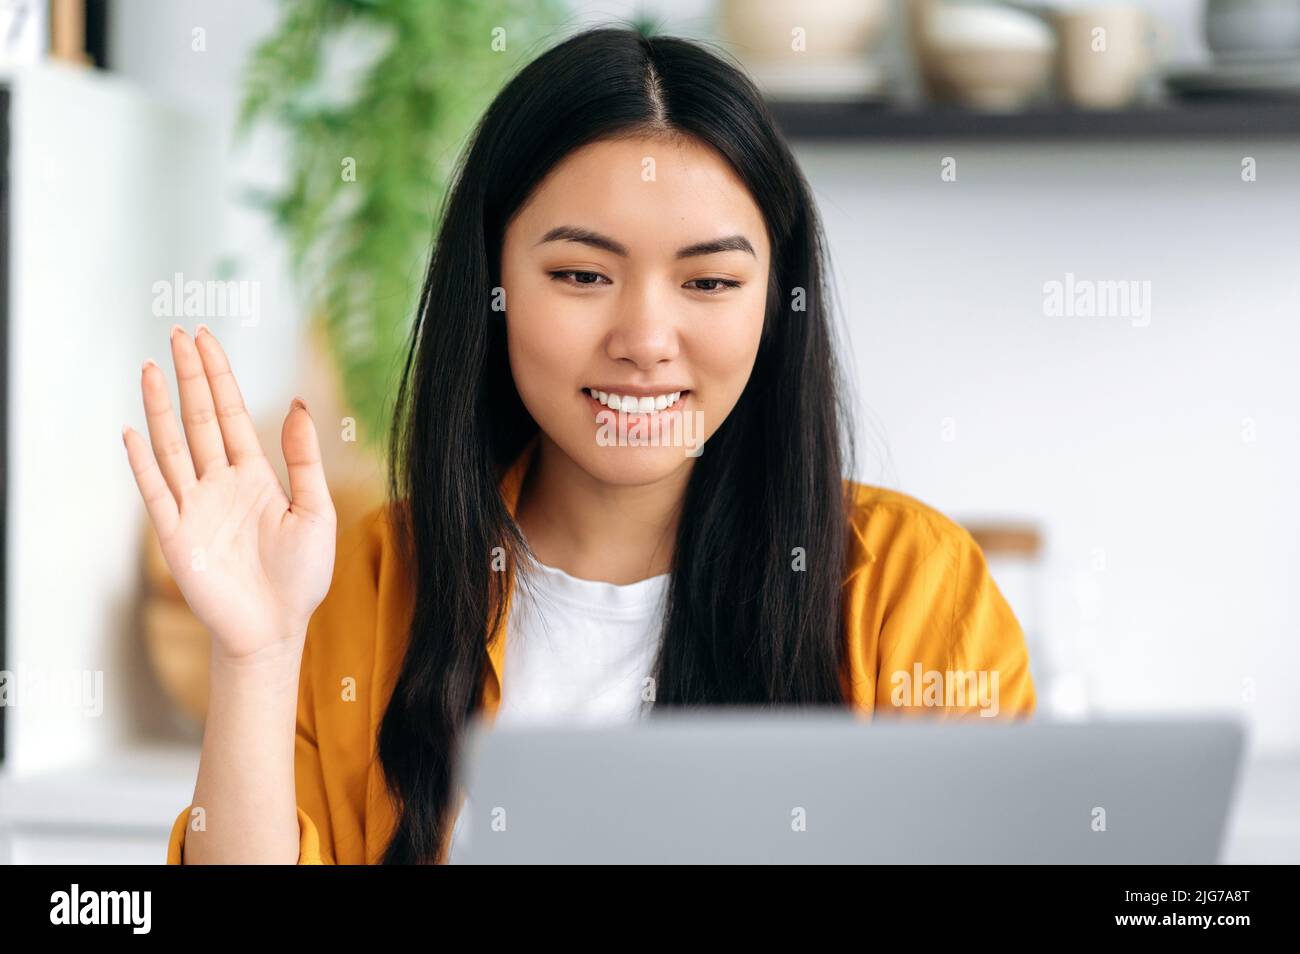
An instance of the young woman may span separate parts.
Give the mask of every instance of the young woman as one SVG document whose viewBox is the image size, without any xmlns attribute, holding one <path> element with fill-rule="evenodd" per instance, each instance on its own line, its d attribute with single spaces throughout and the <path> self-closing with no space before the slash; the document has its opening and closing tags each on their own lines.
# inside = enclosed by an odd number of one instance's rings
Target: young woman
<svg viewBox="0 0 1300 954">
<path fill-rule="evenodd" d="M 175 820 L 169 862 L 410 863 L 448 860 L 462 798 L 454 783 L 456 743 L 473 713 L 511 720 L 635 718 L 656 708 L 721 704 L 848 707 L 859 713 L 1025 716 L 1036 704 L 1023 635 L 968 532 L 911 496 L 850 481 L 851 455 L 823 279 L 823 238 L 808 187 L 750 80 L 722 59 L 692 42 L 604 28 L 574 36 L 533 61 L 495 98 L 461 162 L 421 293 L 392 424 L 391 502 L 339 538 L 310 412 L 296 399 L 282 427 L 288 496 L 259 447 L 226 358 L 210 331 L 171 333 L 185 438 L 177 427 L 163 371 L 147 361 L 141 382 L 151 444 L 126 428 L 127 453 L 173 574 L 213 639 L 210 701 L 194 803 Z"/>
</svg>

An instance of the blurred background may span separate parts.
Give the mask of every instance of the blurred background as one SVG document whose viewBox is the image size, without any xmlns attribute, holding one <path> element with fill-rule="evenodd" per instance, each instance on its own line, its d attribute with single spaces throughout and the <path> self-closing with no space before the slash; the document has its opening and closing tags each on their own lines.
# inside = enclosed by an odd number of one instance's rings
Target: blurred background
<svg viewBox="0 0 1300 954">
<path fill-rule="evenodd" d="M 1300 0 L 1002 3 L 980 0 L 658 0 L 652 3 L 464 0 L 0 0 L 0 424 L 3 428 L 3 631 L 0 635 L 0 862 L 162 862 L 169 825 L 191 798 L 206 700 L 206 644 L 158 556 L 119 440 L 123 422 L 143 429 L 137 371 L 148 356 L 168 369 L 168 329 L 207 323 L 226 346 L 271 455 L 291 396 L 302 393 L 317 419 L 342 522 L 354 519 L 382 493 L 377 438 L 391 398 L 397 358 L 452 165 L 483 107 L 519 66 L 576 29 L 607 22 L 706 40 L 738 60 L 760 84 L 811 183 L 824 218 L 857 415 L 858 479 L 900 489 L 942 510 L 974 532 L 1029 636 L 1042 717 L 1064 719 L 1219 713 L 1243 718 L 1251 738 L 1223 860 L 1300 862 L 1300 424 L 1296 367 L 1300 348 Z"/>
</svg>

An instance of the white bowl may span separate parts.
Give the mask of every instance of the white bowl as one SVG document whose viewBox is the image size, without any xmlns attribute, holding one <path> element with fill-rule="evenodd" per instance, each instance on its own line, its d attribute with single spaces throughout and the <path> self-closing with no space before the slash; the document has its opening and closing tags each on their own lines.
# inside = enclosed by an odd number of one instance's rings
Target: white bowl
<svg viewBox="0 0 1300 954">
<path fill-rule="evenodd" d="M 1295 0 L 1206 0 L 1204 26 L 1206 43 L 1216 55 L 1231 56 L 1265 53 L 1283 53 L 1300 51 L 1300 3 Z"/>
<path fill-rule="evenodd" d="M 933 99 L 946 102 L 956 102 L 973 108 L 1000 111 L 1019 109 L 1049 83 L 1058 41 L 1053 29 L 1038 17 L 1016 10 L 983 4 L 947 4 L 932 0 L 912 0 L 912 33 L 920 72 Z"/>
<path fill-rule="evenodd" d="M 886 0 L 740 0 L 720 0 L 721 29 L 739 59 L 748 62 L 765 62 L 779 60 L 865 55 L 877 42 L 887 21 L 890 3 Z M 793 50 L 794 28 L 803 28 L 806 41 L 806 50 Z"/>
</svg>

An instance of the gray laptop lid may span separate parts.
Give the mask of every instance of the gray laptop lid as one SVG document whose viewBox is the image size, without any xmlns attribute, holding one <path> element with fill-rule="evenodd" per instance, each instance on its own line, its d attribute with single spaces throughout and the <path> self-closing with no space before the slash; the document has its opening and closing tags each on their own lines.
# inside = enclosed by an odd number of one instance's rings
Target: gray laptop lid
<svg viewBox="0 0 1300 954">
<path fill-rule="evenodd" d="M 464 753 L 466 861 L 474 863 L 666 863 L 697 862 L 780 863 L 1205 863 L 1217 860 L 1243 743 L 1242 728 L 1231 720 L 1130 721 L 1086 724 L 864 721 L 847 712 L 714 709 L 691 713 L 663 711 L 640 724 L 614 727 L 508 727 L 487 731 L 479 718 L 471 724 Z"/>
</svg>

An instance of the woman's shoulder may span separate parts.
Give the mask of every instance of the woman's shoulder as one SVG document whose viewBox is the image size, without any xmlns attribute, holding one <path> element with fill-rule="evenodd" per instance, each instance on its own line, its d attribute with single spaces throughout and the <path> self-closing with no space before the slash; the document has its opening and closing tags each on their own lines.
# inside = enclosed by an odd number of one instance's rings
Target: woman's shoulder
<svg viewBox="0 0 1300 954">
<path fill-rule="evenodd" d="M 845 482 L 849 505 L 849 523 L 855 543 L 855 556 L 862 562 L 871 563 L 880 561 L 887 555 L 903 560 L 923 558 L 941 549 L 951 553 L 977 546 L 969 531 L 936 507 L 904 492 L 871 484 L 849 480 Z"/>
<path fill-rule="evenodd" d="M 958 625 L 962 620 L 996 617 L 997 628 L 1010 629 L 1014 620 L 992 578 L 982 549 L 969 531 L 938 508 L 904 492 L 868 484 L 848 482 L 851 502 L 848 568 L 851 607 L 864 619 L 879 627 L 891 618 L 909 628 L 923 629 L 940 639 L 957 638 Z"/>
<path fill-rule="evenodd" d="M 878 709 L 909 710 L 912 705 L 939 705 L 941 715 L 978 711 L 979 716 L 1031 714 L 1036 704 L 1025 637 L 1018 620 L 993 579 L 981 548 L 969 531 L 935 507 L 903 492 L 849 481 L 853 543 L 847 609 L 855 700 Z M 938 704 L 897 690 L 919 674 L 974 677 L 980 693 L 978 705 L 962 707 L 942 696 Z"/>
</svg>

